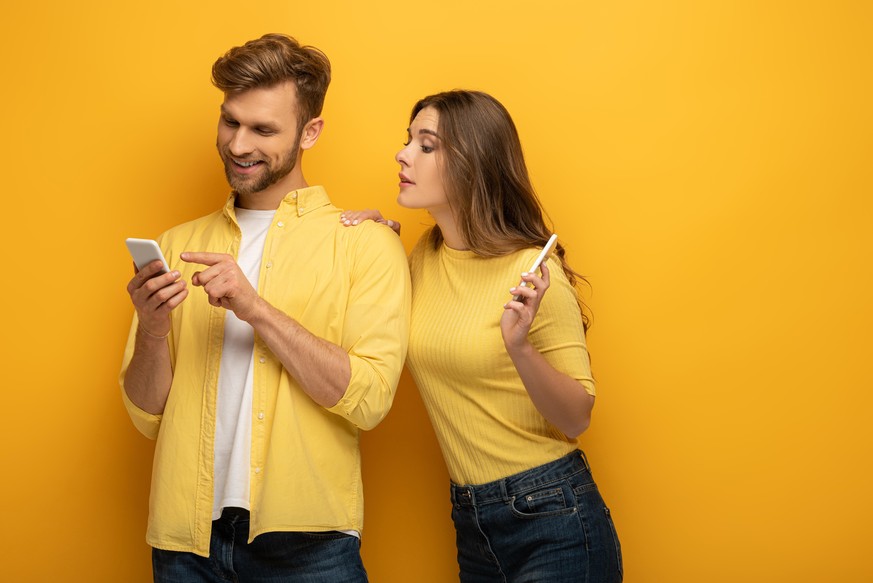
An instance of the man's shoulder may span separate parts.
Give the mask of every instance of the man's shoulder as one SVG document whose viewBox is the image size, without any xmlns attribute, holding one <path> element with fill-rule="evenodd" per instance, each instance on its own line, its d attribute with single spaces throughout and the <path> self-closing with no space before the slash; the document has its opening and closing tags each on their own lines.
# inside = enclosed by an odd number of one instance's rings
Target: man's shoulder
<svg viewBox="0 0 873 583">
<path fill-rule="evenodd" d="M 406 253 L 400 238 L 390 227 L 370 221 L 365 221 L 358 225 L 353 227 L 342 226 L 339 222 L 339 238 L 351 261 L 362 261 L 366 263 L 373 260 L 378 261 L 401 263 L 405 265 L 407 260 Z"/>
</svg>

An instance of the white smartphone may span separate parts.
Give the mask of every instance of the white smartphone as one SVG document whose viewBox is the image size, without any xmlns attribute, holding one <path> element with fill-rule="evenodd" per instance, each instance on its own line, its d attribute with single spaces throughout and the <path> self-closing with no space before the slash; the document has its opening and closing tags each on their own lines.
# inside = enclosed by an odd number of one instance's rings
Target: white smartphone
<svg viewBox="0 0 873 583">
<path fill-rule="evenodd" d="M 156 241 L 148 239 L 131 238 L 127 238 L 125 242 L 130 253 L 138 270 L 140 270 L 150 263 L 156 260 L 160 260 L 163 264 L 163 274 L 170 271 L 169 266 L 163 255 L 161 250 Z"/>
<path fill-rule="evenodd" d="M 548 241 L 527 272 L 530 273 L 534 273 L 539 268 L 541 264 L 548 256 L 554 248 L 557 242 L 557 234 L 552 234 Z M 519 301 L 522 296 L 517 295 L 513 296 L 513 301 Z M 527 287 L 527 282 L 522 281 L 518 287 Z"/>
</svg>

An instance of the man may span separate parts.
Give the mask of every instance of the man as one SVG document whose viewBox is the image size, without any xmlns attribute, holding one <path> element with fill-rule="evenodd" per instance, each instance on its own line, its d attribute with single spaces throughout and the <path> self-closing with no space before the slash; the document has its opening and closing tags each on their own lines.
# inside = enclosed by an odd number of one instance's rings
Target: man
<svg viewBox="0 0 873 583">
<path fill-rule="evenodd" d="M 302 153 L 315 145 L 323 127 L 321 111 L 331 69 L 324 54 L 285 35 L 270 34 L 230 50 L 213 65 L 213 83 L 225 93 L 218 125 L 217 146 L 232 193 L 222 210 L 168 230 L 158 240 L 172 271 L 161 275 L 158 261 L 137 272 L 127 287 L 136 311 L 121 374 L 123 401 L 136 427 L 156 443 L 147 540 L 153 547 L 155 581 L 228 581 L 275 577 L 290 581 L 367 581 L 359 552 L 363 502 L 357 432 L 375 426 L 390 408 L 405 355 L 409 321 L 410 286 L 404 249 L 390 229 L 371 223 L 355 229 L 344 229 L 322 186 L 308 186 L 301 169 Z"/>
</svg>

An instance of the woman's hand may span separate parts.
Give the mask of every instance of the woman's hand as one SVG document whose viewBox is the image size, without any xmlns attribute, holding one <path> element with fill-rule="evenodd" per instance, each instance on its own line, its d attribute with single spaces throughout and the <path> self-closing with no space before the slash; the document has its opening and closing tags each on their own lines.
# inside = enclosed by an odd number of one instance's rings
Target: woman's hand
<svg viewBox="0 0 873 583">
<path fill-rule="evenodd" d="M 501 330 L 506 349 L 535 407 L 545 418 L 569 438 L 573 439 L 586 430 L 590 422 L 594 399 L 579 381 L 554 368 L 528 340 L 528 335 L 543 297 L 550 284 L 549 270 L 545 262 L 541 264 L 542 277 L 538 277 L 534 274 L 522 274 L 522 280 L 528 284 L 524 287 L 518 286 L 509 291 L 515 296 L 520 296 L 518 301 L 512 300 L 504 305 L 505 310 L 501 319 Z M 578 311 L 571 316 L 580 318 Z"/>
<path fill-rule="evenodd" d="M 362 210 L 347 210 L 342 212 L 340 216 L 340 222 L 345 226 L 355 226 L 363 221 L 368 220 L 387 225 L 399 235 L 401 227 L 400 223 L 396 221 L 384 218 L 378 209 L 366 209 Z"/>
<path fill-rule="evenodd" d="M 544 261 L 541 265 L 542 277 L 532 273 L 522 273 L 521 280 L 527 283 L 524 287 L 520 285 L 510 289 L 511 294 L 518 297 L 518 300 L 512 299 L 504 305 L 504 312 L 501 319 L 501 331 L 506 349 L 512 355 L 528 346 L 528 335 L 542 299 L 550 284 L 549 269 Z"/>
</svg>

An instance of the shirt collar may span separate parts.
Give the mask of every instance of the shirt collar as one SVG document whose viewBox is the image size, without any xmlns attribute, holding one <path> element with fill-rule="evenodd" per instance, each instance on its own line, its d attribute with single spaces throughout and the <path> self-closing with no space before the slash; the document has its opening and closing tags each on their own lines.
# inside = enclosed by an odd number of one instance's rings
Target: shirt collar
<svg viewBox="0 0 873 583">
<path fill-rule="evenodd" d="M 324 187 L 320 185 L 306 187 L 289 192 L 284 198 L 280 204 L 279 210 L 286 212 L 296 212 L 297 216 L 301 216 L 331 203 Z M 234 192 L 231 192 L 228 197 L 223 209 L 223 214 L 229 218 L 233 218 L 234 214 L 233 210 L 235 205 L 236 196 Z"/>
<path fill-rule="evenodd" d="M 315 185 L 295 190 L 286 195 L 281 204 L 296 210 L 297 215 L 301 216 L 322 207 L 330 204 L 330 200 L 323 186 L 319 185 Z"/>
</svg>

